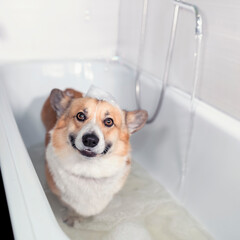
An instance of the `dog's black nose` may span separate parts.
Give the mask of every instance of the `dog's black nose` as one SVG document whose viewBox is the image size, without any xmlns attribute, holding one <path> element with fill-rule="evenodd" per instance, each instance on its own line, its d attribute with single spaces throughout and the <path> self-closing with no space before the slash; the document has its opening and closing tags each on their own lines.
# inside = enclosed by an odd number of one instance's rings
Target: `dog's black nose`
<svg viewBox="0 0 240 240">
<path fill-rule="evenodd" d="M 99 142 L 99 138 L 94 134 L 86 134 L 82 137 L 82 141 L 85 146 L 90 147 L 95 147 L 98 143 Z"/>
</svg>

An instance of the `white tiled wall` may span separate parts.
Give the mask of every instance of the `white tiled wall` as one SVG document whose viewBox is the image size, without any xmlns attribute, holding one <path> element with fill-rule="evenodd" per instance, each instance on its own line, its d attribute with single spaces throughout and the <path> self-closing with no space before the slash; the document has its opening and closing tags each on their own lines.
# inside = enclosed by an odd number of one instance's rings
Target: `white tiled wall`
<svg viewBox="0 0 240 240">
<path fill-rule="evenodd" d="M 204 26 L 204 32 L 200 82 L 198 90 L 198 97 L 208 103 L 227 113 L 236 118 L 240 119 L 240 36 L 240 2 L 237 0 L 190 0 L 185 2 L 193 3 L 198 6 L 202 14 Z M 146 33 L 144 55 L 143 53 L 142 68 L 160 78 L 162 78 L 168 43 L 170 33 L 171 21 L 173 14 L 173 6 L 172 1 L 166 0 L 148 0 L 149 4 Z M 186 91 L 191 92 L 192 86 L 194 43 L 194 17 L 188 12 L 181 10 L 176 38 L 175 52 L 173 56 L 172 66 L 170 74 L 170 84 L 178 87 Z M 140 25 L 135 22 L 139 21 L 139 10 L 143 1 L 132 0 L 130 5 L 127 0 L 122 0 L 122 5 L 120 17 L 120 33 L 121 39 L 119 47 L 121 56 L 132 63 L 136 63 L 136 52 L 138 48 L 138 43 L 137 39 L 140 31 Z"/>
<path fill-rule="evenodd" d="M 0 61 L 40 59 L 110 58 L 117 53 L 129 62 L 136 63 L 138 56 L 143 0 L 105 0 L 101 1 L 91 0 L 54 0 L 50 1 L 44 0 L 12 0 L 10 1 L 1 1 L 0 18 Z M 188 0 L 198 6 L 203 16 L 204 24 L 203 53 L 202 57 L 200 82 L 197 93 L 199 98 L 236 118 L 240 120 L 240 79 L 240 13 L 240 2 L 236 0 Z M 161 79 L 163 74 L 173 12 L 173 4 L 171 0 L 148 0 L 149 4 L 144 50 L 141 62 L 144 69 Z M 170 84 L 178 87 L 190 93 L 192 86 L 194 43 L 194 17 L 186 11 L 181 11 L 180 15 L 175 48 L 170 76 Z"/>
</svg>

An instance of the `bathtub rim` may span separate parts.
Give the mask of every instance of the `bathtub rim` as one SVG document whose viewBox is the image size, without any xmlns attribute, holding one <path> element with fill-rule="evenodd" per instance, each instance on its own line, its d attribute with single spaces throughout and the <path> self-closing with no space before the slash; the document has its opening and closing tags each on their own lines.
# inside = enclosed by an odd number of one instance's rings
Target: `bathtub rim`
<svg viewBox="0 0 240 240">
<path fill-rule="evenodd" d="M 6 93 L 6 89 L 3 81 L 2 80 L 0 91 L 0 109 L 5 113 L 0 115 L 0 137 L 1 135 L 0 157 L 1 169 L 11 220 L 14 235 L 16 239 L 30 240 L 35 239 L 53 239 L 52 237 L 61 240 L 69 239 L 62 230 L 58 224 L 49 204 L 33 165 L 19 131 Z M 7 122 L 9 124 L 3 124 Z"/>
</svg>

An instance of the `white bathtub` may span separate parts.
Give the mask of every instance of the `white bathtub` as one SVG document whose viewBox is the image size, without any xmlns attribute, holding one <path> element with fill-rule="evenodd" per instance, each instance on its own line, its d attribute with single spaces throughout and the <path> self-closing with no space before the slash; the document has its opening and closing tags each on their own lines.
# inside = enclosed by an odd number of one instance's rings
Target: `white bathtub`
<svg viewBox="0 0 240 240">
<path fill-rule="evenodd" d="M 234 240 L 240 239 L 240 230 L 239 226 L 240 218 L 240 173 L 240 123 L 215 109 L 197 100 L 194 101 L 195 114 L 193 120 L 193 130 L 190 134 L 191 119 L 190 108 L 191 103 L 188 95 L 172 87 L 168 87 L 162 108 L 155 122 L 147 126 L 141 131 L 132 137 L 133 158 L 143 166 L 156 179 L 183 204 L 188 211 L 218 240 Z M 2 65 L 0 69 L 1 82 L 0 95 L 0 153 L 1 167 L 10 213 L 13 228 L 16 239 L 68 239 L 57 223 L 29 156 L 27 148 L 43 142 L 45 131 L 40 119 L 40 111 L 43 103 L 52 88 L 61 88 L 72 87 L 85 92 L 92 83 L 112 93 L 124 109 L 136 109 L 135 92 L 134 71 L 126 65 L 115 61 L 35 61 Z M 144 73 L 142 80 L 144 85 L 142 97 L 142 102 L 151 115 L 159 92 L 159 81 Z"/>
</svg>

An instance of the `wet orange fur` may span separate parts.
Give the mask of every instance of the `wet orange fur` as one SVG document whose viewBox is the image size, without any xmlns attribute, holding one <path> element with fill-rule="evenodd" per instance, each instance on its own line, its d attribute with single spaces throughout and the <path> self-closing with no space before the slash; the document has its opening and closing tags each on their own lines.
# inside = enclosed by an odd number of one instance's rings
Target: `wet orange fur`
<svg viewBox="0 0 240 240">
<path fill-rule="evenodd" d="M 42 109 L 41 114 L 41 118 L 44 125 L 47 133 L 46 134 L 54 127 L 57 121 L 57 117 L 56 113 L 51 106 L 50 101 L 50 95 L 45 102 Z M 80 98 L 84 95 L 80 92 L 76 91 L 73 89 L 72 89 L 69 88 L 64 91 L 65 94 L 67 92 L 71 94 L 73 98 Z M 47 145 L 46 142 L 48 143 L 46 140 L 45 145 Z"/>
<path fill-rule="evenodd" d="M 45 146 L 47 146 L 49 144 L 50 140 L 50 136 L 49 132 L 55 125 L 57 121 L 57 117 L 56 113 L 51 106 L 50 101 L 50 95 L 45 102 L 42 109 L 41 114 L 41 118 L 46 130 L 45 141 Z M 53 193 L 59 196 L 60 193 L 58 188 L 57 187 L 49 170 L 49 168 L 46 160 L 45 162 L 45 170 L 46 180 L 47 182 L 49 187 Z M 72 98 L 80 98 L 84 95 L 80 92 L 76 91 L 73 89 L 68 88 L 63 92 L 66 93 L 71 94 Z"/>
<path fill-rule="evenodd" d="M 60 150 L 64 149 L 67 151 L 64 151 L 67 157 L 68 151 L 75 151 L 67 142 L 69 132 L 74 133 L 79 132 L 82 127 L 90 121 L 96 113 L 96 121 L 103 133 L 106 141 L 113 142 L 115 147 L 113 150 L 115 155 L 122 156 L 127 156 L 131 149 L 129 141 L 130 136 L 126 122 L 127 117 L 132 119 L 131 115 L 126 116 L 126 112 L 119 109 L 106 102 L 90 98 L 82 98 L 82 93 L 76 91 L 72 89 L 67 89 L 63 92 L 70 91 L 72 95 L 72 99 L 68 96 L 64 99 L 64 103 L 68 107 L 62 116 L 58 120 L 56 114 L 50 104 L 50 98 L 47 99 L 43 107 L 41 116 L 47 132 L 46 131 L 45 145 L 47 146 L 50 140 L 52 141 L 53 148 Z M 52 192 L 59 196 L 60 193 L 53 179 L 46 161 L 45 168 L 47 182 Z M 87 120 L 83 122 L 79 122 L 76 118 L 76 113 L 86 110 Z M 114 121 L 114 126 L 109 128 L 105 126 L 103 122 L 106 117 L 111 117 Z M 129 174 L 123 175 L 122 184 L 123 185 L 128 175 Z M 126 161 L 126 165 L 131 165 L 131 161 L 129 157 Z M 51 139 L 50 139 L 49 131 L 54 128 Z"/>
<path fill-rule="evenodd" d="M 96 118 L 97 124 L 101 127 L 104 137 L 107 141 L 114 142 L 119 141 L 116 145 L 117 147 L 114 152 L 120 156 L 126 156 L 130 150 L 129 135 L 127 127 L 124 121 L 125 117 L 123 112 L 121 110 L 117 109 L 107 102 L 99 101 L 95 99 L 87 98 L 80 98 L 72 100 L 70 108 L 66 112 L 58 121 L 55 129 L 52 134 L 52 143 L 55 148 L 60 150 L 66 146 L 66 141 L 68 134 L 68 130 L 71 132 L 76 133 L 86 124 L 90 121 L 96 113 Z M 78 112 L 86 110 L 87 109 L 87 114 L 88 119 L 82 123 L 82 122 L 77 121 L 75 117 Z M 110 117 L 114 120 L 115 126 L 108 128 L 105 126 L 103 122 L 106 117 L 106 112 L 109 113 L 107 117 Z"/>
<path fill-rule="evenodd" d="M 48 184 L 48 185 L 51 190 L 55 195 L 60 196 L 60 192 L 56 185 L 50 172 L 49 169 L 47 162 L 46 160 L 45 162 L 45 170 L 46 180 Z"/>
<path fill-rule="evenodd" d="M 113 141 L 113 137 L 116 136 L 114 139 L 118 141 L 117 145 L 117 149 L 115 149 L 115 154 L 121 156 L 125 156 L 129 153 L 130 149 L 129 139 L 130 137 L 127 127 L 124 120 L 125 116 L 123 111 L 120 112 L 119 109 L 116 108 L 110 105 L 109 103 L 105 102 L 101 102 L 99 103 L 101 111 L 99 115 L 98 116 L 98 123 L 101 124 L 103 133 L 106 139 L 109 139 Z M 112 128 L 106 128 L 103 123 L 103 119 L 105 118 L 105 114 L 106 112 L 110 113 L 106 116 L 111 118 L 114 120 L 115 126 Z"/>
</svg>

